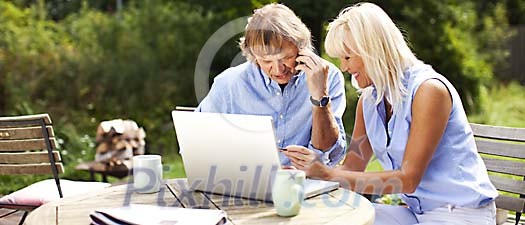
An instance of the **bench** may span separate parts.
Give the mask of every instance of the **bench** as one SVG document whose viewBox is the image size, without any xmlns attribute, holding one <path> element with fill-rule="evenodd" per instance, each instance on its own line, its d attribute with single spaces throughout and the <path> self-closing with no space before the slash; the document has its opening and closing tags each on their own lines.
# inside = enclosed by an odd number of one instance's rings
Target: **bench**
<svg viewBox="0 0 525 225">
<path fill-rule="evenodd" d="M 475 138 L 478 151 L 481 155 L 489 172 L 489 178 L 496 188 L 501 193 L 496 200 L 496 208 L 512 211 L 516 213 L 514 221 L 516 225 L 520 222 L 521 215 L 524 211 L 525 207 L 525 128 L 516 128 L 484 125 L 471 123 L 471 127 L 474 133 Z"/>
</svg>

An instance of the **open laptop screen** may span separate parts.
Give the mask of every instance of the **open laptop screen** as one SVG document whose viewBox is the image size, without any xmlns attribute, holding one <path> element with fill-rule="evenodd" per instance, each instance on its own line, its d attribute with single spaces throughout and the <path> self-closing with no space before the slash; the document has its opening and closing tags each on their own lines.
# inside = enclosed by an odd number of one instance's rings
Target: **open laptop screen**
<svg viewBox="0 0 525 225">
<path fill-rule="evenodd" d="M 172 111 L 172 115 L 180 151 L 190 186 L 196 190 L 260 200 L 271 201 L 271 187 L 276 170 L 280 168 L 280 164 L 274 131 L 272 117 L 268 116 L 210 113 L 187 112 L 181 111 Z M 312 185 L 308 178 L 305 190 L 305 195 L 317 194 L 337 188 L 339 184 L 334 182 L 319 181 Z"/>
</svg>

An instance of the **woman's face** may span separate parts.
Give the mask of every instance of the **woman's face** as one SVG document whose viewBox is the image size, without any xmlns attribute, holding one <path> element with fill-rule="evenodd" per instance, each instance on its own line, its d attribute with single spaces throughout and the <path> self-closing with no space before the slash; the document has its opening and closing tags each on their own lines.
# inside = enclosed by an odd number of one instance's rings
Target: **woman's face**
<svg viewBox="0 0 525 225">
<path fill-rule="evenodd" d="M 347 72 L 351 75 L 351 79 L 355 79 L 357 82 L 359 88 L 365 88 L 373 84 L 371 80 L 366 73 L 365 67 L 362 59 L 360 56 L 353 54 L 349 54 L 349 55 L 341 57 L 340 58 L 340 68 L 342 72 Z"/>
</svg>

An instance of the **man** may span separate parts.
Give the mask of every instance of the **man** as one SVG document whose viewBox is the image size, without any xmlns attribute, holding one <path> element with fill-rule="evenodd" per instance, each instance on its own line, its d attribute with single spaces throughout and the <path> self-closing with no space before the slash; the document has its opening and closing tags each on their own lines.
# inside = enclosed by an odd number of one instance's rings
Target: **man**
<svg viewBox="0 0 525 225">
<path fill-rule="evenodd" d="M 256 10 L 246 26 L 244 36 L 240 40 L 240 47 L 248 62 L 226 70 L 216 77 L 210 91 L 195 111 L 240 114 L 267 115 L 273 117 L 278 146 L 281 150 L 279 154 L 282 165 L 288 166 L 303 167 L 311 162 L 317 157 L 328 166 L 334 166 L 342 159 L 346 151 L 345 132 L 342 122 L 342 118 L 346 105 L 344 89 L 344 82 L 342 74 L 335 66 L 323 60 L 312 51 L 311 33 L 293 11 L 281 4 L 269 4 Z M 304 150 L 285 151 L 288 145 L 299 145 L 309 148 Z"/>
</svg>

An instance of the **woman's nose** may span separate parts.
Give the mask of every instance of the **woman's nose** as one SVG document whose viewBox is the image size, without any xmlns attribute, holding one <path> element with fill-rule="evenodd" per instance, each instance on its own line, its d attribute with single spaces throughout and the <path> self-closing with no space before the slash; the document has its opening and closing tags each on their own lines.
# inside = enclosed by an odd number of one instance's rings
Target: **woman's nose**
<svg viewBox="0 0 525 225">
<path fill-rule="evenodd" d="M 343 71 L 343 73 L 348 71 L 349 68 L 348 67 L 346 64 L 347 63 L 341 62 L 340 65 L 340 69 L 342 73 Z"/>
</svg>

